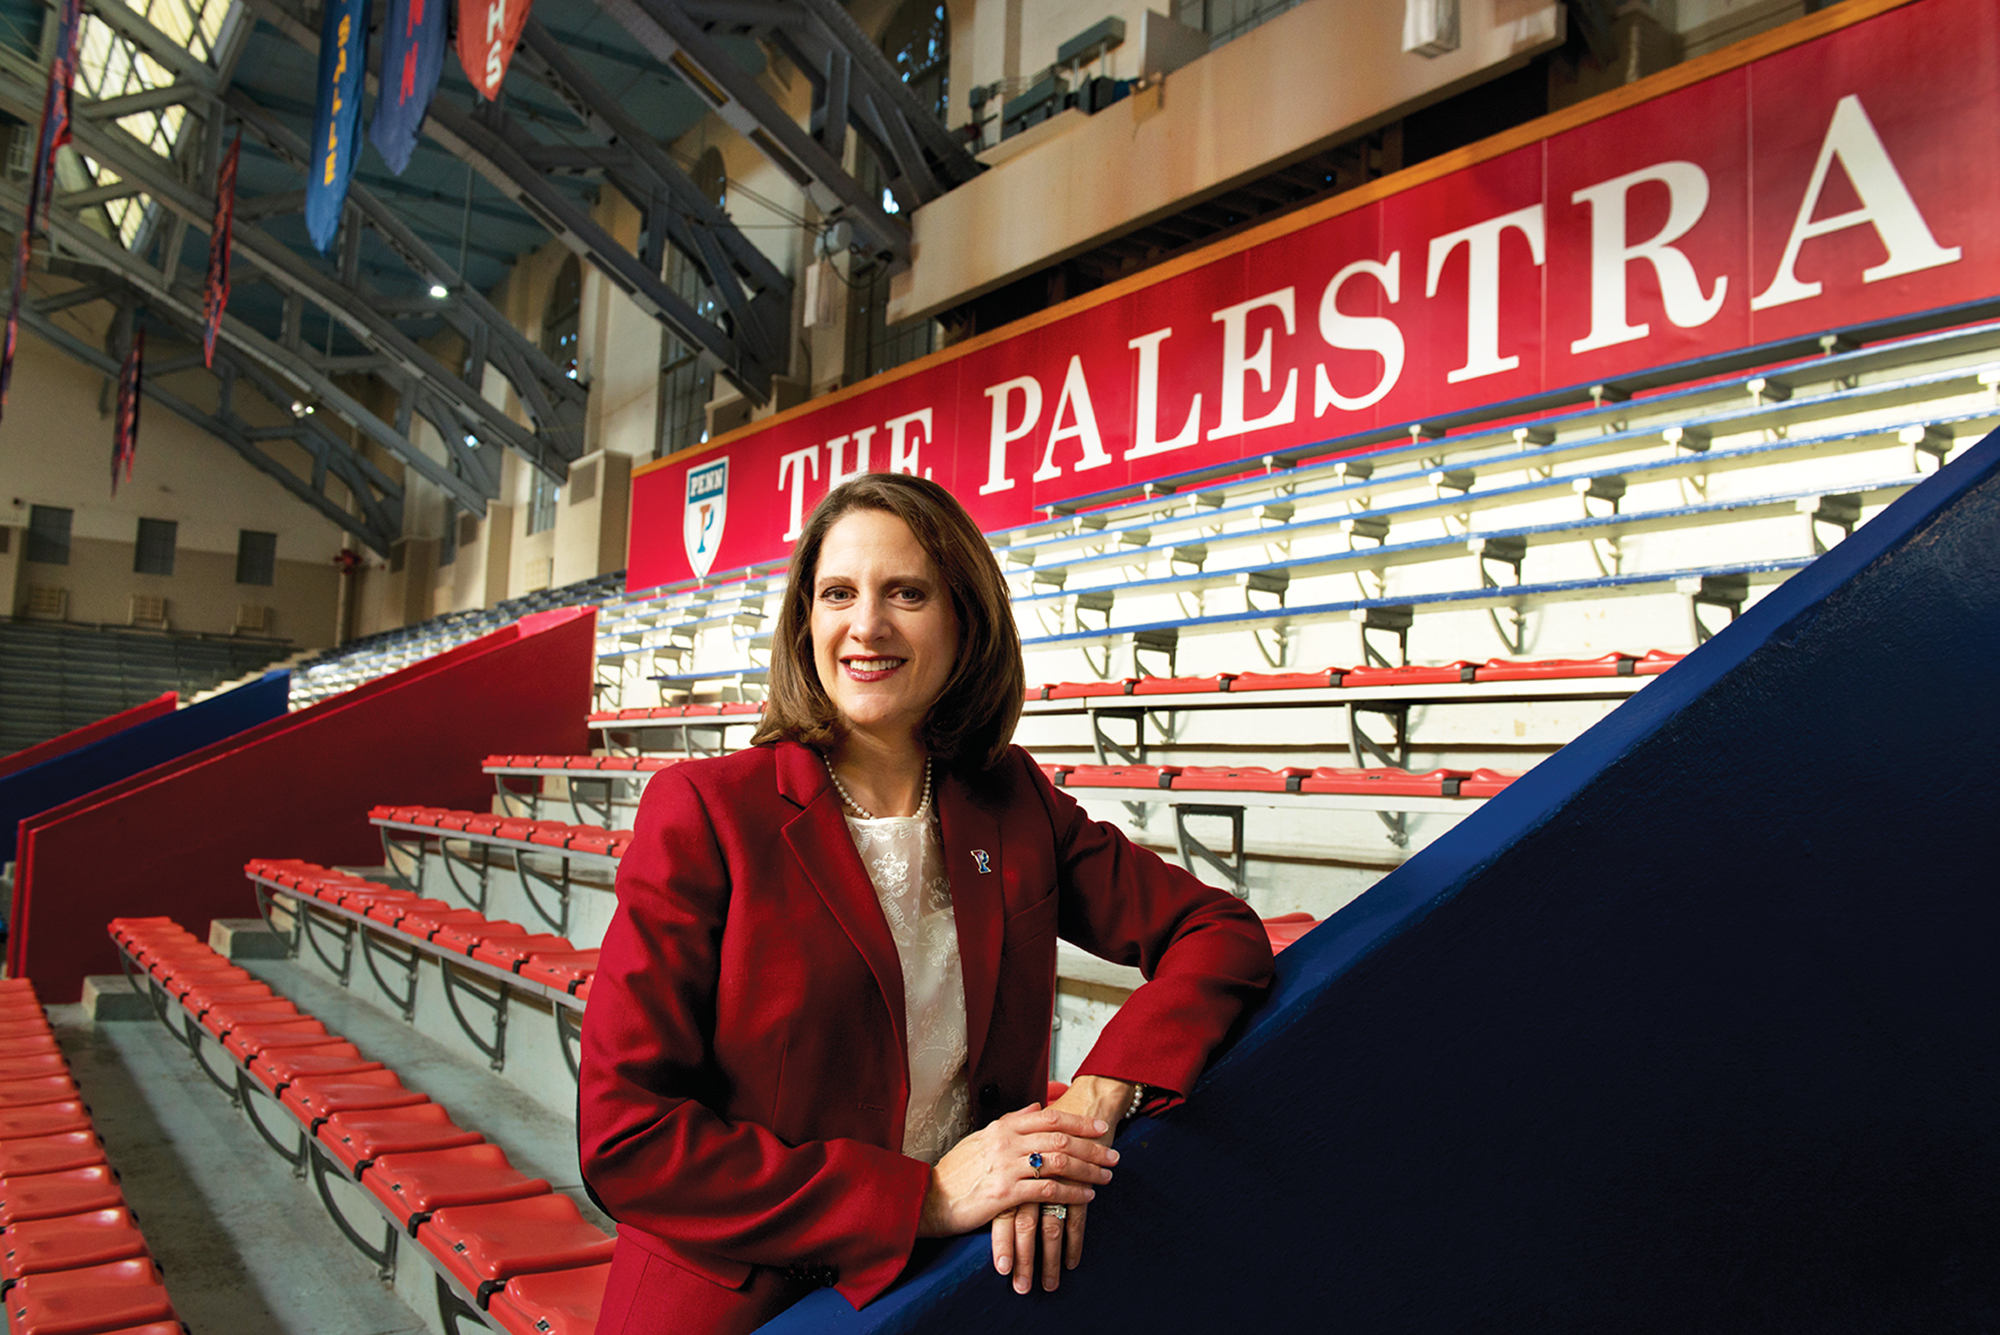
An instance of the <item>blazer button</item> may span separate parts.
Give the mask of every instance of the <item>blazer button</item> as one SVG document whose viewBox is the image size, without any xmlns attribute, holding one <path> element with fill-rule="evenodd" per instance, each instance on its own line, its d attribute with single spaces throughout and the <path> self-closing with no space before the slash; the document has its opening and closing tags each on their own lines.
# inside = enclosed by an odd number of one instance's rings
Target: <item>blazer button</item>
<svg viewBox="0 0 2000 1335">
<path fill-rule="evenodd" d="M 983 1107 L 993 1107 L 999 1100 L 999 1089 L 996 1083 L 988 1083 L 980 1087 L 978 1094 L 979 1101 Z"/>
</svg>

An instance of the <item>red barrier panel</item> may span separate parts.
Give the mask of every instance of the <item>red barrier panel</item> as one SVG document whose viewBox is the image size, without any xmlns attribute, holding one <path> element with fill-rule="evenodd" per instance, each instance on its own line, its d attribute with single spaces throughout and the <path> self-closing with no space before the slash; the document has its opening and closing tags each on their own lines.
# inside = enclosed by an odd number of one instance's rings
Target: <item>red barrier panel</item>
<svg viewBox="0 0 2000 1335">
<path fill-rule="evenodd" d="M 0 779 L 4 777 L 90 744 L 128 728 L 174 711 L 178 703 L 178 693 L 169 690 L 149 701 L 64 733 L 56 737 L 0 758 Z"/>
<path fill-rule="evenodd" d="M 462 808 L 484 806 L 492 795 L 480 762 L 490 752 L 557 753 L 586 750 L 594 651 L 594 608 L 569 608 L 534 615 L 491 635 L 23 821 L 8 961 L 11 974 L 33 976 L 47 1000 L 73 1000 L 86 974 L 115 971 L 117 957 L 100 928 L 112 916 L 169 913 L 200 931 L 213 916 L 249 916 L 256 910 L 240 869 L 250 857 L 280 855 L 330 865 L 379 863 L 379 843 L 366 815 L 382 801 Z"/>
</svg>

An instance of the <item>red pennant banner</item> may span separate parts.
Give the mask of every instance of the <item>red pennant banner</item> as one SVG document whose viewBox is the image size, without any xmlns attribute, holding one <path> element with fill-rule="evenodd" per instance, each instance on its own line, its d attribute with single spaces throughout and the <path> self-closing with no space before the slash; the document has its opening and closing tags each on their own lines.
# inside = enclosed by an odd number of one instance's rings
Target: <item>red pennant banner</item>
<svg viewBox="0 0 2000 1335">
<path fill-rule="evenodd" d="M 13 262 L 4 343 L 0 343 L 0 411 L 4 413 L 18 341 L 19 309 L 30 263 L 32 237 L 38 226 L 46 230 L 48 207 L 53 195 L 53 161 L 55 149 L 70 142 L 71 95 L 75 74 L 77 41 L 81 17 L 81 0 L 64 0 L 54 59 L 51 64 L 46 91 L 36 160 L 33 167 L 25 216 Z"/>
<path fill-rule="evenodd" d="M 457 48 L 462 67 L 473 87 L 487 100 L 497 99 L 507 68 L 530 9 L 530 0 L 459 0 Z"/>
<path fill-rule="evenodd" d="M 212 369 L 215 345 L 230 293 L 230 265 L 237 173 L 242 137 L 240 129 L 218 172 L 217 193 L 204 290 L 203 325 L 204 364 Z"/>
<path fill-rule="evenodd" d="M 131 344 L 123 363 L 119 376 L 111 470 L 112 493 L 115 497 L 121 471 L 126 482 L 131 480 L 138 433 L 145 330 L 135 326 Z"/>
</svg>

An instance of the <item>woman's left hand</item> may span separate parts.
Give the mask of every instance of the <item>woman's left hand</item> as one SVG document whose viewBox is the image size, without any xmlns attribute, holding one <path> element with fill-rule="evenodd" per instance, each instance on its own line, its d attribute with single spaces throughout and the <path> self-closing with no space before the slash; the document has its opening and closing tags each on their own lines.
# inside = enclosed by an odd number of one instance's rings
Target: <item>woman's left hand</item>
<svg viewBox="0 0 2000 1335">
<path fill-rule="evenodd" d="M 1044 1290 L 1056 1290 L 1062 1269 L 1073 1269 L 1080 1263 L 1088 1209 L 1083 1203 L 1066 1206 L 1067 1219 L 1060 1218 L 1046 1206 L 1027 1205 L 997 1216 L 992 1223 L 992 1244 L 995 1267 L 1001 1274 L 1011 1274 L 1015 1292 L 1025 1294 L 1031 1290 L 1038 1256 Z M 1131 1098 L 1133 1086 L 1125 1081 L 1087 1075 L 1078 1077 L 1063 1096 L 1050 1104 L 1049 1108 L 1103 1121 L 1109 1129 L 1097 1141 L 1109 1147 Z"/>
</svg>

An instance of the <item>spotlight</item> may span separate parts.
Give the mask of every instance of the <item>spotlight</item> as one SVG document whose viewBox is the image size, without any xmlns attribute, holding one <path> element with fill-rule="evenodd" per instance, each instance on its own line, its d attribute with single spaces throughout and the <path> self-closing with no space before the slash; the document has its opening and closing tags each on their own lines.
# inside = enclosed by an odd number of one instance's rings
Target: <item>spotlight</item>
<svg viewBox="0 0 2000 1335">
<path fill-rule="evenodd" d="M 441 300 L 446 298 L 449 294 L 447 287 L 440 283 L 433 283 L 429 289 L 429 294 L 432 298 Z"/>
</svg>

